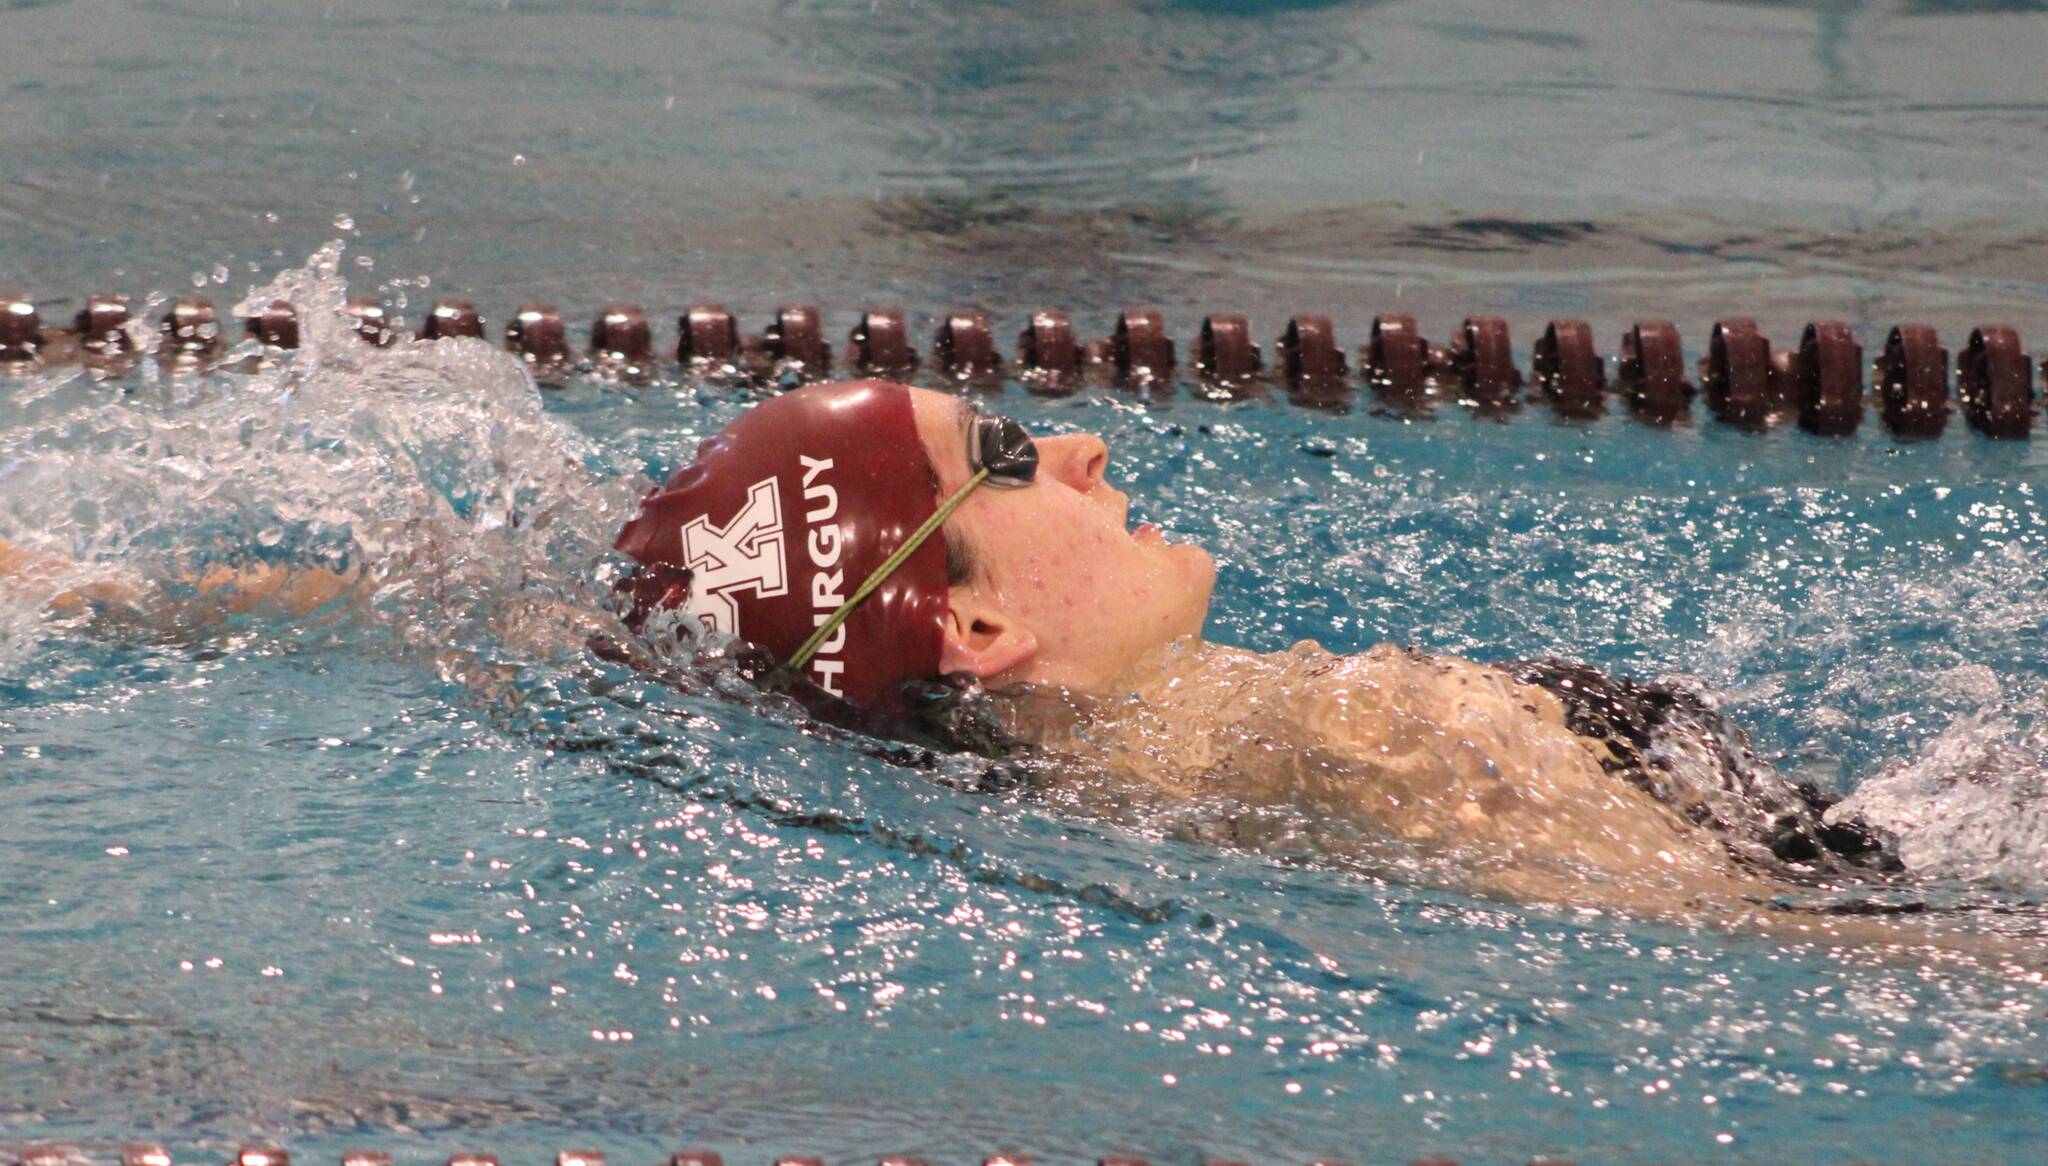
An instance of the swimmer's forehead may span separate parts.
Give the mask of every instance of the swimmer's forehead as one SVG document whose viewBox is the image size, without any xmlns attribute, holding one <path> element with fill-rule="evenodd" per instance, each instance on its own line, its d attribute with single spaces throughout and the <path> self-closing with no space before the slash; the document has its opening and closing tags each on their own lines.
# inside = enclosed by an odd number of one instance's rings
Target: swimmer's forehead
<svg viewBox="0 0 2048 1166">
<path fill-rule="evenodd" d="M 927 462 L 935 493 L 942 497 L 966 481 L 966 433 L 974 415 L 973 411 L 960 396 L 912 386 L 909 390 L 914 407 L 917 435 Z"/>
<path fill-rule="evenodd" d="M 977 405 L 963 398 L 951 398 L 954 427 L 963 434 L 963 440 L 972 423 L 988 414 Z M 1030 426 L 1020 426 L 1029 430 Z"/>
</svg>

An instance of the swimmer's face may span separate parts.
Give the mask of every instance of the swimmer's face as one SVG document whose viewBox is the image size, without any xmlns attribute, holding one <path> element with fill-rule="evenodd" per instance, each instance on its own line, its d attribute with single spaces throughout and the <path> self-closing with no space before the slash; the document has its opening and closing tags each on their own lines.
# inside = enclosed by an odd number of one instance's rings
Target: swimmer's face
<svg viewBox="0 0 2048 1166">
<path fill-rule="evenodd" d="M 968 552 L 971 578 L 952 587 L 941 664 L 945 672 L 971 672 L 995 688 L 1021 683 L 1051 683 L 1090 691 L 1107 688 L 1152 648 L 1201 632 L 1214 579 L 1214 560 L 1199 546 L 1170 544 L 1155 526 L 1128 527 L 1128 497 L 1104 481 L 1108 449 L 1095 434 L 1038 437 L 1039 466 L 1034 482 L 1024 488 L 976 488 L 946 523 L 946 534 Z M 958 398 L 926 390 L 912 390 L 919 433 L 939 478 L 941 499 L 961 489 L 970 475 L 966 437 L 970 407 Z"/>
</svg>

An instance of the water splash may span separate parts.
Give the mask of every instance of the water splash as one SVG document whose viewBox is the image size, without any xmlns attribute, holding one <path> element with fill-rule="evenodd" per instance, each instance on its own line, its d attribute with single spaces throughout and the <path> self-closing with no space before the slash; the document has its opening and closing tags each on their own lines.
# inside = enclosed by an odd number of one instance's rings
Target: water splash
<svg viewBox="0 0 2048 1166">
<path fill-rule="evenodd" d="M 2048 889 L 2048 727 L 2009 715 L 1985 714 L 1958 719 L 1926 746 L 1918 756 L 1870 778 L 1831 812 L 1831 819 L 1855 815 L 1900 837 L 1900 857 L 1915 874 L 1927 878 L 1951 878 L 2022 891 Z"/>
<path fill-rule="evenodd" d="M 343 310 L 349 290 L 340 270 L 344 246 L 336 241 L 247 296 L 236 314 L 285 298 L 300 308 L 302 348 L 283 356 L 245 343 L 205 379 L 162 370 L 145 357 L 132 377 L 108 382 L 75 372 L 29 382 L 0 416 L 0 537 L 78 562 L 49 583 L 56 588 L 115 574 L 154 582 L 150 601 L 176 598 L 182 585 L 216 565 L 318 568 L 361 575 L 373 626 L 423 650 L 521 651 L 571 612 L 600 612 L 611 536 L 645 484 L 598 474 L 599 451 L 581 435 L 544 412 L 538 390 L 521 361 L 478 341 L 401 341 L 386 349 L 363 343 Z M 0 611 L 0 668 L 20 663 L 42 635 L 64 624 L 40 613 L 44 594 L 18 593 Z"/>
</svg>

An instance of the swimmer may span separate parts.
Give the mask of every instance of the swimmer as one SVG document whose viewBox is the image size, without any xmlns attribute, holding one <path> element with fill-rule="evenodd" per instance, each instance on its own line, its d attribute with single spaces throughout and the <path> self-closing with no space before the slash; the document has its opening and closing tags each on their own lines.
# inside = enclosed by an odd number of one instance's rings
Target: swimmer
<svg viewBox="0 0 2048 1166">
<path fill-rule="evenodd" d="M 1202 639 L 1216 568 L 1204 548 L 1174 542 L 1151 523 L 1130 527 L 1128 499 L 1108 481 L 1105 443 L 1087 433 L 1039 438 L 954 396 L 879 382 L 810 386 L 759 405 L 702 446 L 621 531 L 616 546 L 641 565 L 630 585 L 635 623 L 664 608 L 763 649 L 813 689 L 874 713 L 907 715 L 918 687 L 944 676 L 993 716 L 1003 736 L 1167 799 L 1215 799 L 1358 819 L 1424 853 L 1480 859 L 1479 884 L 1523 897 L 1585 898 L 1584 873 L 1611 880 L 1626 901 L 1648 907 L 1768 898 L 1773 882 L 1896 865 L 1878 838 L 1821 822 L 1822 798 L 1777 778 L 1697 699 L 1549 661 L 1498 668 L 1386 646 L 1339 657 L 1310 642 L 1266 656 Z"/>
<path fill-rule="evenodd" d="M 1884 838 L 1823 816 L 1828 800 L 1775 774 L 1697 697 L 1550 660 L 1493 666 L 1385 645 L 1338 656 L 1309 641 L 1266 655 L 1202 639 L 1216 569 L 1209 552 L 1129 521 L 1127 497 L 1107 480 L 1108 449 L 1092 434 L 1039 437 L 948 394 L 871 381 L 807 386 L 758 404 L 701 445 L 694 460 L 649 494 L 615 541 L 637 567 L 618 590 L 627 626 L 645 635 L 705 634 L 751 644 L 771 666 L 763 676 L 827 713 L 1004 748 L 1014 745 L 1166 802 L 1224 801 L 1352 820 L 1461 876 L 1468 888 L 1528 900 L 1801 931 L 1772 906 L 1789 888 L 1887 877 L 1898 865 Z M 305 611 L 330 603 L 360 582 L 333 572 L 219 571 L 196 580 L 196 593 Z M 0 543 L 0 577 L 29 578 L 67 568 Z M 104 601 L 118 586 L 68 590 L 56 602 Z M 1815 934 L 1838 938 L 1850 920 L 1831 919 Z"/>
</svg>

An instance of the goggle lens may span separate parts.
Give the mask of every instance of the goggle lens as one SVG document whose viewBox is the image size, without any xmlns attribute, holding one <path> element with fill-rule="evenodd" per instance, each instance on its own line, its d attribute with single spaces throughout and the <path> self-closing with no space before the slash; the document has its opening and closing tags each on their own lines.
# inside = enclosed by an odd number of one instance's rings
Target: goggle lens
<svg viewBox="0 0 2048 1166">
<path fill-rule="evenodd" d="M 1005 487 L 1025 486 L 1033 480 L 1038 466 L 1038 452 L 1034 441 L 1021 424 L 1004 417 L 993 415 L 977 415 L 971 421 L 966 443 L 971 473 L 987 470 L 986 484 Z"/>
</svg>

